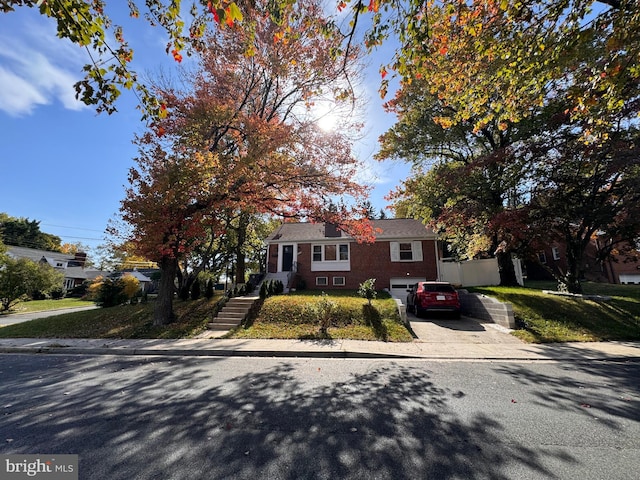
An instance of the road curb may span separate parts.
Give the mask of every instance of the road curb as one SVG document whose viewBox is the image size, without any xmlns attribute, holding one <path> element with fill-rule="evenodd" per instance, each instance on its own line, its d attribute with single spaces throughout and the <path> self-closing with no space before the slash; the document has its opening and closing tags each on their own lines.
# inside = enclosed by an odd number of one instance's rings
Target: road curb
<svg viewBox="0 0 640 480">
<path fill-rule="evenodd" d="M 85 348 L 58 346 L 43 346 L 41 347 L 0 347 L 0 354 L 35 354 L 58 355 L 127 356 L 211 357 L 258 357 L 281 358 L 317 358 L 415 360 L 446 361 L 469 361 L 510 362 L 556 362 L 571 361 L 576 363 L 593 362 L 640 362 L 640 356 L 608 355 L 604 354 L 588 356 L 571 354 L 556 357 L 534 356 L 528 355 L 503 357 L 499 356 L 471 356 L 425 355 L 384 353 L 376 352 L 359 352 L 342 350 L 336 351 L 287 351 L 265 350 L 233 350 L 229 349 L 209 350 L 174 349 L 116 348 L 103 347 L 91 348 Z"/>
</svg>

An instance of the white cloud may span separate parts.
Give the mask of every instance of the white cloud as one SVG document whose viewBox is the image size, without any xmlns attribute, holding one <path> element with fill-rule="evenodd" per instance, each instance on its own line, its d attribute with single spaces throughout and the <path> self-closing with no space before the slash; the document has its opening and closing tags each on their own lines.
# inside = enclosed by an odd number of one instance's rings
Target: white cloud
<svg viewBox="0 0 640 480">
<path fill-rule="evenodd" d="M 25 22 L 20 29 L 15 29 L 11 32 L 0 34 L 0 109 L 12 116 L 22 116 L 31 114 L 38 105 L 61 103 L 64 108 L 74 110 L 85 108 L 84 104 L 76 100 L 73 86 L 81 77 L 81 63 L 78 50 L 67 42 L 58 39 L 48 25 L 40 23 Z"/>
<path fill-rule="evenodd" d="M 33 110 L 36 105 L 48 103 L 46 97 L 34 86 L 27 81 L 0 66 L 0 110 L 4 111 L 12 116 L 18 116 L 32 113 Z"/>
</svg>

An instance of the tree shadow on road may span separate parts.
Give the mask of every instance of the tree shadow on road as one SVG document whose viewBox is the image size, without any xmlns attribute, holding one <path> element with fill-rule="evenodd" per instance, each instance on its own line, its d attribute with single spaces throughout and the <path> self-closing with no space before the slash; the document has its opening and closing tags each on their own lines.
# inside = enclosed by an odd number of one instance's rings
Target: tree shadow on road
<svg viewBox="0 0 640 480">
<path fill-rule="evenodd" d="M 0 390 L 0 403 L 4 408 L 0 429 L 3 433 L 0 453 L 72 453 L 80 455 L 80 478 L 139 479 L 259 479 L 404 479 L 451 478 L 507 480 L 515 467 L 532 472 L 538 478 L 554 478 L 554 473 L 545 469 L 539 453 L 505 436 L 501 422 L 481 414 L 463 419 L 450 406 L 465 394 L 437 386 L 424 369 L 373 364 L 373 370 L 353 375 L 346 381 L 322 381 L 323 371 L 310 369 L 307 380 L 294 375 L 294 366 L 285 361 L 263 371 L 238 374 L 217 385 L 210 381 L 211 362 L 222 363 L 224 359 L 146 359 L 47 357 L 44 366 L 35 372 L 17 368 Z M 571 465 L 576 460 L 565 455 L 557 460 Z"/>
</svg>

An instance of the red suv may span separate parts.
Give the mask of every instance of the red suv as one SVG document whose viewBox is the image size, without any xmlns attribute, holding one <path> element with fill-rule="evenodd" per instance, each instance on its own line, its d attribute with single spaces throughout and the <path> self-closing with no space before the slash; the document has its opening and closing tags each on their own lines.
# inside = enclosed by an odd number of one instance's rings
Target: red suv
<svg viewBox="0 0 640 480">
<path fill-rule="evenodd" d="M 410 290 L 407 290 L 407 310 L 419 316 L 429 312 L 443 312 L 450 313 L 456 318 L 460 318 L 460 303 L 458 294 L 454 287 L 449 283 L 445 282 L 420 282 L 413 285 Z"/>
</svg>

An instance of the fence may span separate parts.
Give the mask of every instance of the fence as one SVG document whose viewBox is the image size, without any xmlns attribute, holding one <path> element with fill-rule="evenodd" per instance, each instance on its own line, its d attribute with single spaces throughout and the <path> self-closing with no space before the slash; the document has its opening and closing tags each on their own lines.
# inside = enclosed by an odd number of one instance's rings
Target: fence
<svg viewBox="0 0 640 480">
<path fill-rule="evenodd" d="M 498 285 L 500 282 L 500 277 L 497 260 L 494 258 L 459 262 L 439 261 L 439 279 L 453 284 L 465 287 L 475 286 Z M 514 265 L 518 282 L 521 286 L 524 284 L 520 259 L 514 258 Z"/>
</svg>

